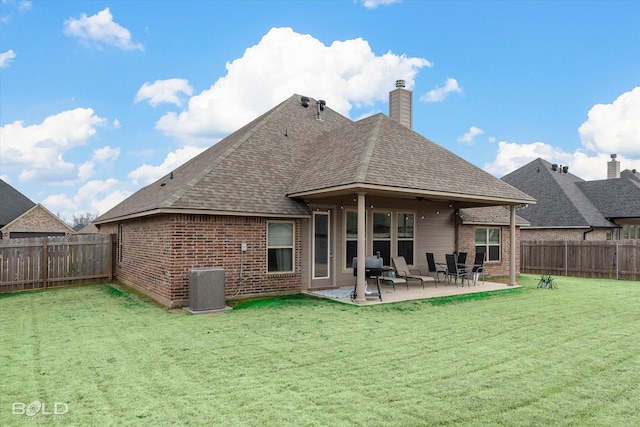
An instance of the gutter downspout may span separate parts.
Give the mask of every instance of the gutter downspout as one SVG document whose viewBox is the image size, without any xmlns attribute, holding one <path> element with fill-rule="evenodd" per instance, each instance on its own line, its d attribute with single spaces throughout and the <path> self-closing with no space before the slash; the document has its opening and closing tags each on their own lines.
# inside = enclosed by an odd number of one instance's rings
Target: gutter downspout
<svg viewBox="0 0 640 427">
<path fill-rule="evenodd" d="M 585 241 L 588 239 L 586 238 L 588 233 L 590 233 L 594 231 L 594 228 L 592 227 L 590 227 L 590 229 L 584 232 L 583 233 L 583 241 Z"/>
</svg>

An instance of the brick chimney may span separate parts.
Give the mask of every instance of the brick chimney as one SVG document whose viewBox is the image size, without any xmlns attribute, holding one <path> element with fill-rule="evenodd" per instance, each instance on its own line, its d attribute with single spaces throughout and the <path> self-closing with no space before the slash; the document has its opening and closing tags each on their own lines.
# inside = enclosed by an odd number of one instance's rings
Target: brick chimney
<svg viewBox="0 0 640 427">
<path fill-rule="evenodd" d="M 617 154 L 611 154 L 611 160 L 607 165 L 607 179 L 611 179 L 620 178 L 620 164 L 621 163 L 616 160 Z"/>
<path fill-rule="evenodd" d="M 396 80 L 396 89 L 389 93 L 389 117 L 401 124 L 411 129 L 412 129 L 412 92 L 405 89 L 405 80 Z"/>
</svg>

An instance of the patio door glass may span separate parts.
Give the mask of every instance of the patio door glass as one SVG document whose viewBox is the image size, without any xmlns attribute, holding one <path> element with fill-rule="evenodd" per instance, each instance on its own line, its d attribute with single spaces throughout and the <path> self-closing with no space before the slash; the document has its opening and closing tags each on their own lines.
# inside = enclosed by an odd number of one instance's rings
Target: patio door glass
<svg viewBox="0 0 640 427">
<path fill-rule="evenodd" d="M 330 216 L 329 212 L 313 212 L 313 251 L 312 255 L 313 259 L 313 270 L 312 275 L 313 279 L 325 279 L 330 277 L 330 235 L 329 230 L 330 220 Z"/>
</svg>

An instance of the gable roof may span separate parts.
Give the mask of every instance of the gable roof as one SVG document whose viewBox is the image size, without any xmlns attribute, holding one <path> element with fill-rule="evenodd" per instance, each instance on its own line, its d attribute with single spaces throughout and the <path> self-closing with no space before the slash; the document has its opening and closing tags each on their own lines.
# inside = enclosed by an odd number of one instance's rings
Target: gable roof
<svg viewBox="0 0 640 427">
<path fill-rule="evenodd" d="M 621 174 L 620 178 L 592 181 L 586 181 L 577 183 L 578 188 L 590 199 L 599 210 L 603 216 L 609 219 L 622 218 L 640 218 L 640 177 L 628 170 L 624 170 Z"/>
<path fill-rule="evenodd" d="M 303 199 L 342 193 L 354 194 L 354 189 L 366 188 L 369 194 L 377 191 L 387 194 L 465 200 L 472 205 L 498 203 L 502 204 L 535 203 L 534 199 L 458 157 L 384 115 L 380 114 L 354 122 L 327 107 L 321 112 L 322 120 L 316 120 L 315 100 L 310 100 L 310 108 L 305 108 L 300 101 L 300 95 L 294 95 L 152 184 L 143 188 L 93 222 L 97 224 L 153 214 L 173 212 L 262 216 L 309 216 L 309 210 Z"/>
<path fill-rule="evenodd" d="M 537 198 L 537 203 L 519 211 L 518 215 L 530 222 L 531 227 L 581 228 L 596 227 L 617 227 L 614 223 L 608 220 L 600 211 L 592 199 L 582 189 L 586 186 L 590 186 L 584 180 L 570 173 L 563 173 L 559 167 L 554 172 L 552 164 L 543 159 L 539 158 L 504 176 L 502 180 Z"/>
<path fill-rule="evenodd" d="M 14 188 L 3 180 L 0 179 L 0 205 L 3 209 L 0 209 L 0 228 L 10 223 L 21 215 L 35 206 L 35 203 Z"/>
<path fill-rule="evenodd" d="M 44 206 L 38 203 L 4 226 L 0 229 L 4 231 L 9 230 L 12 232 L 20 231 L 31 232 L 40 232 L 44 233 L 53 232 L 58 232 L 73 233 L 74 229 Z M 44 217 L 48 221 L 44 225 L 41 220 Z"/>
</svg>

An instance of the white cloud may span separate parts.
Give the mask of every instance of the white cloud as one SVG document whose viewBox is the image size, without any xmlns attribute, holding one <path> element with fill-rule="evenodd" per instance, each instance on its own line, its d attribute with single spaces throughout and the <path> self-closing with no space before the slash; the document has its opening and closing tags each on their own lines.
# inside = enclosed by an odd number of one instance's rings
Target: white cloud
<svg viewBox="0 0 640 427">
<path fill-rule="evenodd" d="M 4 68 L 9 66 L 12 61 L 15 57 L 16 56 L 13 50 L 8 50 L 8 51 L 0 53 L 0 68 Z"/>
<path fill-rule="evenodd" d="M 96 127 L 105 121 L 94 113 L 91 108 L 79 108 L 72 110 L 68 110 L 46 118 L 42 123 L 24 127 L 22 121 L 17 121 L 0 127 L 0 162 L 3 166 L 20 167 L 24 168 L 20 175 L 20 181 L 33 181 L 43 179 L 51 182 L 73 180 L 78 175 L 75 166 L 63 159 L 63 154 L 72 148 L 86 144 L 87 140 L 96 133 Z"/>
<path fill-rule="evenodd" d="M 94 150 L 93 161 L 100 161 L 117 160 L 120 154 L 120 147 L 112 148 L 110 146 L 106 146 L 101 148 Z"/>
<path fill-rule="evenodd" d="M 541 158 L 549 162 L 569 166 L 569 172 L 585 180 L 599 180 L 607 178 L 607 163 L 611 160 L 610 154 L 616 154 L 622 170 L 629 169 L 640 169 L 640 87 L 636 87 L 630 91 L 624 93 L 610 104 L 598 104 L 593 106 L 588 113 L 588 120 L 577 129 L 584 147 L 570 154 L 561 149 L 542 142 L 526 144 L 499 142 L 497 155 L 495 161 L 484 164 L 484 169 L 499 177 L 511 172 L 537 158 Z"/>
<path fill-rule="evenodd" d="M 401 2 L 401 0 L 362 0 L 362 3 L 365 8 L 370 9 L 374 9 L 380 6 L 384 5 L 388 5 Z"/>
<path fill-rule="evenodd" d="M 495 161 L 484 165 L 483 169 L 497 176 L 501 177 L 538 158 L 542 158 L 553 163 L 566 164 L 570 162 L 572 155 L 548 144 L 541 142 L 536 142 L 528 144 L 509 143 L 501 140 L 498 144 L 498 151 Z"/>
<path fill-rule="evenodd" d="M 190 98 L 187 108 L 178 114 L 171 112 L 161 117 L 155 126 L 166 134 L 193 144 L 201 137 L 205 140 L 196 142 L 211 145 L 211 138 L 236 130 L 278 103 L 295 93 L 325 100 L 330 108 L 347 115 L 354 104 L 358 107 L 372 105 L 377 101 L 385 101 L 396 79 L 406 79 L 408 89 L 413 86 L 415 76 L 420 68 L 432 65 L 426 59 L 388 53 L 378 56 L 372 51 L 368 42 L 360 38 L 343 41 L 334 41 L 329 47 L 310 35 L 296 33 L 290 28 L 273 28 L 255 45 L 246 49 L 242 57 L 226 64 L 227 75 L 219 79 L 209 88 Z"/>
<path fill-rule="evenodd" d="M 88 212 L 98 214 L 104 213 L 132 194 L 130 192 L 117 189 L 121 184 L 116 178 L 111 178 L 106 180 L 93 180 L 86 183 L 71 197 L 64 193 L 50 195 L 42 202 L 47 208 L 53 212 L 59 213 L 63 218 L 70 219 L 75 215 L 83 214 Z"/>
<path fill-rule="evenodd" d="M 77 178 L 80 182 L 84 182 L 95 174 L 96 168 L 96 164 L 103 164 L 109 161 L 116 161 L 120 153 L 120 148 L 112 148 L 109 146 L 105 146 L 105 147 L 94 150 L 94 154 L 90 160 L 83 163 L 78 166 Z"/>
<path fill-rule="evenodd" d="M 135 103 L 146 100 L 154 107 L 162 103 L 169 103 L 181 106 L 182 102 L 179 96 L 182 93 L 191 96 L 193 92 L 193 88 L 189 84 L 188 80 L 177 78 L 171 78 L 173 79 L 157 80 L 153 83 L 145 82 L 136 95 Z"/>
<path fill-rule="evenodd" d="M 32 2 L 28 0 L 22 0 L 18 2 L 18 7 L 21 12 L 24 11 L 30 10 L 32 6 Z"/>
<path fill-rule="evenodd" d="M 160 178 L 192 158 L 204 151 L 204 147 L 186 146 L 168 154 L 163 163 L 158 166 L 155 166 L 144 164 L 128 174 L 128 176 L 136 186 L 149 184 Z"/>
<path fill-rule="evenodd" d="M 540 142 L 525 144 L 509 143 L 500 141 L 495 161 L 484 165 L 483 169 L 496 176 L 501 177 L 540 157 L 549 162 L 569 166 L 569 172 L 584 180 L 599 180 L 607 178 L 607 163 L 611 160 L 609 154 L 599 153 L 589 154 L 583 150 L 578 150 L 572 153 L 568 153 L 559 148 Z M 617 159 L 621 165 L 621 169 L 640 169 L 640 159 L 633 159 L 618 155 Z"/>
<path fill-rule="evenodd" d="M 471 126 L 468 132 L 458 139 L 459 142 L 463 142 L 469 145 L 473 145 L 475 141 L 474 142 L 475 137 L 484 134 L 483 130 L 477 127 L 473 126 Z"/>
<path fill-rule="evenodd" d="M 446 82 L 444 87 L 437 87 L 420 97 L 420 101 L 429 103 L 442 102 L 447 97 L 449 93 L 461 93 L 462 91 L 456 79 L 452 78 L 448 78 Z"/>
<path fill-rule="evenodd" d="M 633 89 L 621 95 L 611 104 L 598 104 L 593 106 L 588 113 L 588 119 L 578 129 L 584 147 L 588 150 L 603 153 L 611 153 L 634 155 L 640 155 L 640 86 Z"/>
<path fill-rule="evenodd" d="M 117 118 L 113 120 L 112 124 L 115 129 L 119 129 L 121 126 L 121 125 L 118 119 Z"/>
<path fill-rule="evenodd" d="M 101 50 L 103 45 L 111 45 L 126 50 L 143 50 L 143 44 L 132 42 L 129 30 L 121 26 L 113 21 L 113 16 L 108 7 L 96 14 L 89 17 L 83 12 L 79 19 L 70 18 L 64 21 L 64 30 L 65 34 L 79 38 L 82 43 L 88 46 L 93 45 Z"/>
</svg>

